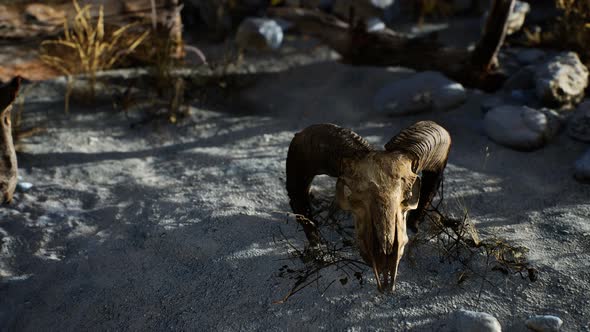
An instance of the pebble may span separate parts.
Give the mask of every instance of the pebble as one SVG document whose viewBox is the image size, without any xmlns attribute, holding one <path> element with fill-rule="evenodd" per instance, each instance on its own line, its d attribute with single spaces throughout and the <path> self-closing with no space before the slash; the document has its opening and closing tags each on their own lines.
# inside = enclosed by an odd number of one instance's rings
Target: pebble
<svg viewBox="0 0 590 332">
<path fill-rule="evenodd" d="M 399 115 L 412 114 L 430 110 L 447 110 L 461 105 L 466 99 L 466 91 L 462 85 L 449 79 L 440 73 L 431 71 L 426 71 L 414 75 L 405 79 L 398 80 L 383 87 L 376 94 L 373 101 L 374 109 L 380 112 L 385 112 L 392 115 Z"/>
<path fill-rule="evenodd" d="M 33 187 L 33 184 L 28 182 L 18 182 L 16 188 L 19 192 L 25 192 L 29 190 Z"/>
<path fill-rule="evenodd" d="M 548 110 L 538 110 L 523 106 L 511 106 L 507 105 L 494 108 L 487 112 L 484 117 L 484 130 L 487 136 L 497 143 L 517 150 L 528 151 L 534 150 L 543 146 L 552 138 L 557 134 L 561 126 L 561 121 L 556 113 Z"/>
<path fill-rule="evenodd" d="M 255 18 L 251 17 L 243 20 L 238 29 L 236 36 L 236 42 L 238 46 L 244 49 L 254 49 L 258 50 L 265 49 L 277 49 L 280 47 L 283 40 L 283 30 L 279 24 L 275 20 L 262 18 Z"/>
<path fill-rule="evenodd" d="M 559 331 L 563 323 L 563 321 L 558 317 L 550 315 L 537 315 L 531 317 L 527 319 L 525 323 L 528 328 L 534 331 L 539 332 L 555 332 Z"/>
<path fill-rule="evenodd" d="M 575 163 L 574 170 L 574 175 L 577 180 L 584 182 L 590 182 L 590 149 L 588 149 Z"/>
<path fill-rule="evenodd" d="M 549 104 L 565 105 L 579 103 L 583 98 L 585 89 L 588 84 L 588 69 L 580 60 L 577 54 L 573 52 L 562 52 L 536 68 L 535 86 L 537 97 L 542 101 Z"/>
<path fill-rule="evenodd" d="M 453 331 L 470 332 L 501 332 L 501 326 L 498 320 L 493 316 L 487 313 L 470 311 L 468 310 L 460 309 L 454 313 L 450 323 Z"/>
<path fill-rule="evenodd" d="M 568 124 L 567 133 L 570 137 L 583 142 L 590 142 L 590 100 L 586 100 L 578 106 L 576 112 L 571 118 Z"/>
</svg>

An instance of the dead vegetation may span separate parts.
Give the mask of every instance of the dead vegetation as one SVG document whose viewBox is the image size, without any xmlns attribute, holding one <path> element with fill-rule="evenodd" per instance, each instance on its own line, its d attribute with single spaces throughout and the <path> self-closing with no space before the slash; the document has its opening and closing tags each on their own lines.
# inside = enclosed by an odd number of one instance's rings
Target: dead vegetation
<svg viewBox="0 0 590 332">
<path fill-rule="evenodd" d="M 542 29 L 524 29 L 524 46 L 574 51 L 579 55 L 583 62 L 588 63 L 590 59 L 590 1 L 584 0 L 555 0 L 555 7 L 560 11 L 559 15 Z"/>
<path fill-rule="evenodd" d="M 462 267 L 456 278 L 457 285 L 465 282 L 480 283 L 479 298 L 485 286 L 497 287 L 488 274 L 495 271 L 507 275 L 517 274 L 524 279 L 534 282 L 538 279 L 538 271 L 527 259 L 528 248 L 515 245 L 504 239 L 495 237 L 481 238 L 467 211 L 463 206 L 451 208 L 444 200 L 444 186 L 440 185 L 437 202 L 428 209 L 418 233 L 408 244 L 408 259 L 412 262 L 413 255 L 419 255 L 422 247 L 429 246 L 438 254 L 440 263 L 457 263 Z M 320 234 L 320 246 L 302 249 L 295 245 L 280 231 L 281 238 L 276 240 L 286 244 L 290 257 L 277 273 L 278 277 L 292 280 L 292 285 L 289 291 L 274 303 L 284 303 L 292 296 L 306 288 L 315 286 L 319 293 L 324 294 L 334 283 L 344 285 L 351 281 L 355 281 L 362 286 L 365 282 L 365 271 L 370 271 L 370 267 L 358 257 L 354 236 L 354 230 L 347 214 L 335 208 L 333 202 L 325 195 L 314 200 L 314 219 L 319 224 Z M 338 276 L 334 278 L 334 270 Z"/>
<path fill-rule="evenodd" d="M 68 85 L 65 100 L 65 111 L 69 113 L 69 102 L 72 91 L 73 75 L 80 74 L 86 74 L 89 78 L 89 94 L 92 99 L 95 94 L 96 76 L 98 72 L 112 68 L 124 57 L 133 52 L 148 36 L 149 30 L 139 34 L 133 34 L 129 31 L 137 25 L 131 23 L 118 28 L 105 26 L 103 6 L 100 5 L 98 18 L 94 19 L 91 14 L 92 5 L 80 7 L 76 0 L 73 3 L 76 13 L 70 28 L 68 20 L 64 20 L 64 37 L 56 40 L 47 40 L 41 44 L 40 52 L 42 61 L 55 68 L 68 78 Z"/>
</svg>

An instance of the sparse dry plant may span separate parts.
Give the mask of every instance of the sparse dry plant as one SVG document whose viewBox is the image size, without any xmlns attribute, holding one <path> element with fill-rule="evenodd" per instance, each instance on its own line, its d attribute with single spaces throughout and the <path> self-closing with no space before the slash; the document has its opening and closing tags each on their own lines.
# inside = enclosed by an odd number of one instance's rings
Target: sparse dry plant
<svg viewBox="0 0 590 332">
<path fill-rule="evenodd" d="M 42 61 L 55 68 L 68 77 L 68 90 L 66 94 L 66 113 L 69 109 L 69 96 L 71 92 L 72 76 L 76 74 L 89 74 L 91 97 L 95 94 L 96 73 L 113 67 L 125 56 L 131 53 L 147 38 L 149 31 L 145 31 L 141 33 L 130 33 L 130 30 L 137 24 L 131 23 L 115 29 L 105 27 L 103 6 L 99 6 L 98 17 L 94 18 L 92 14 L 92 5 L 81 7 L 76 0 L 72 0 L 76 13 L 70 27 L 67 17 L 64 21 L 64 35 L 61 39 L 44 41 L 41 45 L 40 53 Z"/>
<path fill-rule="evenodd" d="M 590 0 L 556 0 L 556 7 L 564 12 L 558 19 L 555 31 L 555 41 L 561 43 L 566 48 L 571 48 L 578 52 L 587 61 L 589 60 L 590 50 Z"/>
</svg>

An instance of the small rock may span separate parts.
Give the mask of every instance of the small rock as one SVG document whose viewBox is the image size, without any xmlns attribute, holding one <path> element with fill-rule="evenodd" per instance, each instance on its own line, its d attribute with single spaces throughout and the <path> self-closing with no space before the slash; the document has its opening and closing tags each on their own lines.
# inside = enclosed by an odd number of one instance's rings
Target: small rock
<svg viewBox="0 0 590 332">
<path fill-rule="evenodd" d="M 464 332 L 501 332 L 501 326 L 498 320 L 493 316 L 487 313 L 481 312 L 477 312 L 461 309 L 454 313 L 451 323 L 452 330 Z"/>
<path fill-rule="evenodd" d="M 556 113 L 548 110 L 538 110 L 523 106 L 500 106 L 487 112 L 484 117 L 484 129 L 487 136 L 497 143 L 517 150 L 528 151 L 534 150 L 543 146 L 552 138 L 557 134 L 561 125 L 560 119 Z"/>
<path fill-rule="evenodd" d="M 590 149 L 589 149 L 575 162 L 574 171 L 574 175 L 576 179 L 582 182 L 590 182 Z"/>
<path fill-rule="evenodd" d="M 400 115 L 416 113 L 428 110 L 447 110 L 461 105 L 466 100 L 466 92 L 462 85 L 447 78 L 439 72 L 426 71 L 414 75 L 406 79 L 402 79 L 394 82 L 380 89 L 375 96 L 373 101 L 374 109 L 381 112 L 385 112 L 395 115 Z"/>
<path fill-rule="evenodd" d="M 528 328 L 534 331 L 541 332 L 555 332 L 559 331 L 563 323 L 563 321 L 558 317 L 550 315 L 537 315 L 531 317 L 527 319 L 525 323 Z"/>
<path fill-rule="evenodd" d="M 522 64 L 527 65 L 535 63 L 541 60 L 545 57 L 545 52 L 541 50 L 533 48 L 529 49 L 526 49 L 519 51 L 516 55 L 517 60 Z"/>
<path fill-rule="evenodd" d="M 520 30 L 524 23 L 526 16 L 530 10 L 530 5 L 526 2 L 516 0 L 513 9 L 509 16 L 507 24 L 507 30 L 506 32 L 508 36 Z"/>
<path fill-rule="evenodd" d="M 395 0 L 370 0 L 370 2 L 374 7 L 384 9 L 392 5 L 394 1 Z"/>
<path fill-rule="evenodd" d="M 552 104 L 564 105 L 577 103 L 582 100 L 586 86 L 588 85 L 588 70 L 585 65 L 581 62 L 577 54 L 573 52 L 564 52 L 554 57 L 547 62 L 537 67 L 535 81 L 535 86 L 537 97 L 544 102 Z"/>
<path fill-rule="evenodd" d="M 577 140 L 585 142 L 590 142 L 590 100 L 588 100 L 579 105 L 576 112 L 571 118 L 568 124 L 567 132 L 569 136 Z"/>
<path fill-rule="evenodd" d="M 373 17 L 366 20 L 366 31 L 369 32 L 374 32 L 386 29 L 386 26 L 384 22 L 380 19 L 376 17 Z"/>
<path fill-rule="evenodd" d="M 16 188 L 19 192 L 25 192 L 29 190 L 33 187 L 33 184 L 28 182 L 18 182 Z"/>
<path fill-rule="evenodd" d="M 246 49 L 276 49 L 280 47 L 283 39 L 283 31 L 280 25 L 275 20 L 260 18 L 246 18 L 240 25 L 236 34 L 236 42 L 239 47 Z"/>
</svg>

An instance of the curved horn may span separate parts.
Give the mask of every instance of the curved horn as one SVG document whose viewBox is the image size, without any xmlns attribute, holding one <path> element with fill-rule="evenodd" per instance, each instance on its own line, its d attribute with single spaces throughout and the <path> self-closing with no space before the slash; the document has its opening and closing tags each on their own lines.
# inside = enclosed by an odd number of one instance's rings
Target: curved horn
<svg viewBox="0 0 590 332">
<path fill-rule="evenodd" d="M 320 124 L 310 126 L 295 135 L 290 144 L 286 163 L 287 185 L 287 190 L 293 212 L 299 215 L 296 219 L 302 224 L 307 237 L 312 244 L 320 239 L 314 226 L 311 222 L 311 214 L 309 198 L 309 190 L 312 180 L 316 175 L 325 174 L 334 177 L 340 177 L 342 169 L 342 159 L 347 158 L 361 158 L 374 149 L 369 143 L 353 131 L 331 124 Z"/>
<path fill-rule="evenodd" d="M 412 168 L 415 173 L 422 173 L 420 196 L 420 200 L 417 209 L 410 211 L 407 221 L 408 226 L 415 231 L 417 230 L 417 222 L 422 218 L 424 211 L 435 195 L 442 178 L 443 172 L 446 165 L 451 144 L 451 138 L 448 132 L 444 128 L 432 121 L 420 121 L 402 131 L 388 142 L 385 146 L 386 151 L 399 151 L 410 155 L 413 160 Z"/>
</svg>

